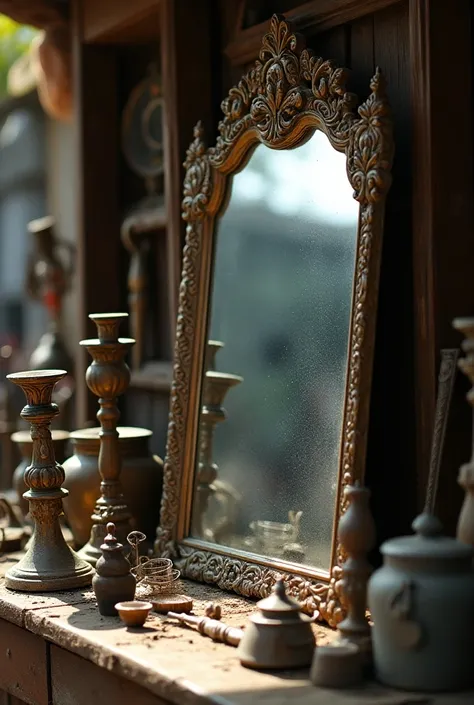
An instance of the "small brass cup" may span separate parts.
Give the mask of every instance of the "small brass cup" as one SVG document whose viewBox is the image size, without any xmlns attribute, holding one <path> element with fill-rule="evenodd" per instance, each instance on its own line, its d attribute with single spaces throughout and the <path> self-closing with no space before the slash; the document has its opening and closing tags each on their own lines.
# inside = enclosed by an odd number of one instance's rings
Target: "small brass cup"
<svg viewBox="0 0 474 705">
<path fill-rule="evenodd" d="M 121 620 L 128 627 L 135 628 L 143 626 L 153 606 L 152 603 L 143 601 L 126 601 L 117 603 L 115 606 Z"/>
</svg>

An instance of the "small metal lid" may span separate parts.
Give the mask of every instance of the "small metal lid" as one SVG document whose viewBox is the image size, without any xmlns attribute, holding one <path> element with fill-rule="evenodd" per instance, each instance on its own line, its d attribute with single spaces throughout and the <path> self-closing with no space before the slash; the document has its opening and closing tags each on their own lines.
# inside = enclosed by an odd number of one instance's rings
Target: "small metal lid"
<svg viewBox="0 0 474 705">
<path fill-rule="evenodd" d="M 455 539 L 443 535 L 443 526 L 437 517 L 424 512 L 413 521 L 412 527 L 415 532 L 415 536 L 406 536 L 394 538 L 383 543 L 380 550 L 386 556 L 401 559 L 405 558 L 410 559 L 419 558 L 417 559 L 463 560 L 469 562 L 474 556 L 474 548 Z"/>
<path fill-rule="evenodd" d="M 116 536 L 116 527 L 113 522 L 109 522 L 106 526 L 107 532 L 103 543 L 100 547 L 104 553 L 110 553 L 121 552 L 124 547 L 118 540 Z"/>
</svg>

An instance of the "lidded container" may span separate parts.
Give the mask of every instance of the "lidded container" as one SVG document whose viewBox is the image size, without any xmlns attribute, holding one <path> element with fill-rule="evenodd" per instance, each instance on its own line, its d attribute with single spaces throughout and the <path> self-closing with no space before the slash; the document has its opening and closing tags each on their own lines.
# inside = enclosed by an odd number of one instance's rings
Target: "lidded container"
<svg viewBox="0 0 474 705">
<path fill-rule="evenodd" d="M 311 665 L 315 646 L 315 638 L 311 625 L 312 619 L 301 613 L 301 608 L 298 602 L 286 594 L 284 580 L 278 580 L 270 596 L 258 602 L 258 611 L 251 615 L 245 629 L 237 651 L 237 655 L 243 665 L 251 668 L 266 669 L 280 669 L 301 668 Z"/>
<path fill-rule="evenodd" d="M 416 518 L 412 525 L 415 535 L 396 538 L 385 542 L 381 547 L 385 565 L 373 574 L 368 587 L 368 603 L 373 621 L 372 634 L 374 665 L 377 679 L 388 686 L 414 691 L 441 692 L 467 689 L 474 686 L 474 572 L 473 568 L 474 548 L 443 535 L 441 522 L 431 514 L 422 514 Z"/>
<path fill-rule="evenodd" d="M 100 614 L 104 616 L 116 616 L 118 612 L 115 605 L 122 602 L 129 602 L 134 600 L 136 587 L 136 579 L 131 572 L 131 566 L 124 553 L 124 547 L 116 538 L 116 525 L 109 521 L 107 525 L 107 534 L 101 547 L 102 555 L 98 560 L 96 566 L 96 572 L 92 580 L 92 584 Z"/>
</svg>

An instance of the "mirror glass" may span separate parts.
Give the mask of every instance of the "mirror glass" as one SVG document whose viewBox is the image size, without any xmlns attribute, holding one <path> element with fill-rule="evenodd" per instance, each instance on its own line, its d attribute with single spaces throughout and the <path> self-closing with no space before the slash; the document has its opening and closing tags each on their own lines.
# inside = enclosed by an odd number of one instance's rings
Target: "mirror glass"
<svg viewBox="0 0 474 705">
<path fill-rule="evenodd" d="M 326 571 L 330 568 L 332 536 L 342 439 L 342 428 L 359 209 L 346 174 L 346 156 L 333 149 L 324 133 L 317 130 L 306 143 L 292 150 L 278 151 L 259 144 L 243 170 L 234 176 L 229 201 L 217 225 L 208 325 L 208 344 L 202 392 L 191 529 L 191 536 L 273 559 L 287 560 Z"/>
</svg>

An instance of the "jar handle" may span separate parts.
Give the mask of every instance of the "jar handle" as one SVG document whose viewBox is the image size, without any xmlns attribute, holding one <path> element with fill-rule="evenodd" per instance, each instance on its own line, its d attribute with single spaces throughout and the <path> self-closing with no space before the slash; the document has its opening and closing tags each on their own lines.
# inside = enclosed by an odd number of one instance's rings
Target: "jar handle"
<svg viewBox="0 0 474 705">
<path fill-rule="evenodd" d="M 420 625 L 410 618 L 413 608 L 416 585 L 414 581 L 408 580 L 402 583 L 395 592 L 391 594 L 389 605 L 389 612 L 392 622 L 392 635 L 399 647 L 407 649 L 412 649 L 417 647 L 421 639 L 422 633 Z"/>
</svg>

